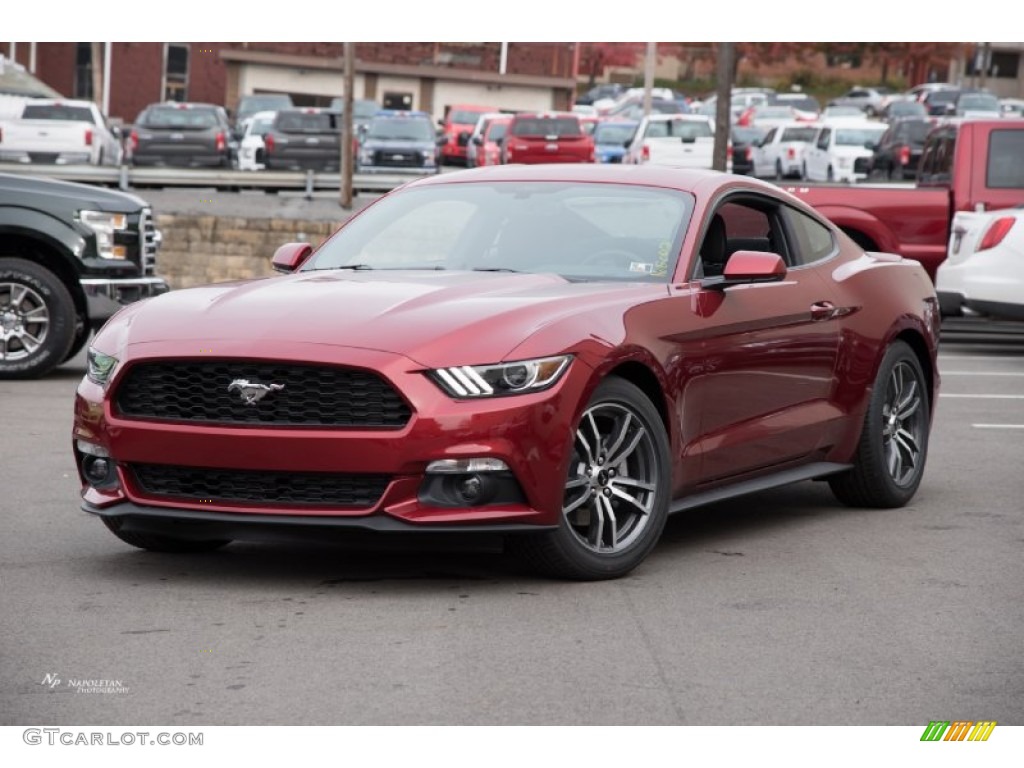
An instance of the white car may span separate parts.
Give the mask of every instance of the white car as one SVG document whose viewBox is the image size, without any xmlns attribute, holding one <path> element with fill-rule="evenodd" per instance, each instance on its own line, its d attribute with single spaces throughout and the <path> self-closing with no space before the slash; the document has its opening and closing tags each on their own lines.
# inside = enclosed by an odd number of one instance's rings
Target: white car
<svg viewBox="0 0 1024 768">
<path fill-rule="evenodd" d="M 803 123 L 790 123 L 770 129 L 761 141 L 753 144 L 751 149 L 752 175 L 763 178 L 780 179 L 801 174 L 805 150 L 815 138 L 817 131 L 816 126 Z"/>
<path fill-rule="evenodd" d="M 851 183 L 867 178 L 873 151 L 872 147 L 877 144 L 888 126 L 882 123 L 864 121 L 857 123 L 844 122 L 819 125 L 813 142 L 805 151 L 801 172 L 802 179 L 817 181 L 843 181 Z"/>
<path fill-rule="evenodd" d="M 466 147 L 467 152 L 466 165 L 471 168 L 476 167 L 481 164 L 477 162 L 477 156 L 481 143 L 476 140 L 482 136 L 488 125 L 492 120 L 502 118 L 511 118 L 510 114 L 498 112 L 488 112 L 480 115 L 469 137 Z M 574 106 L 573 111 L 576 114 L 581 114 L 576 111 Z"/>
<path fill-rule="evenodd" d="M 714 143 L 714 122 L 704 115 L 665 114 L 653 114 L 642 119 L 622 158 L 623 163 L 635 164 L 648 163 L 652 165 L 707 169 L 711 169 Z"/>
<path fill-rule="evenodd" d="M 957 212 L 954 216 L 946 260 L 937 269 L 936 288 L 943 315 L 961 315 L 964 311 L 997 317 L 1024 320 L 1024 209 L 1011 209 L 986 212 Z"/>
<path fill-rule="evenodd" d="M 276 111 L 263 111 L 255 114 L 246 119 L 244 132 L 238 150 L 238 170 L 256 171 L 265 169 L 264 156 L 264 136 L 270 131 L 277 113 Z"/>
<path fill-rule="evenodd" d="M 58 99 L 27 99 L 22 108 L 18 119 L 6 121 L 0 126 L 0 161 L 20 163 L 119 165 L 123 159 L 119 130 L 111 127 L 95 103 L 87 101 Z"/>
</svg>

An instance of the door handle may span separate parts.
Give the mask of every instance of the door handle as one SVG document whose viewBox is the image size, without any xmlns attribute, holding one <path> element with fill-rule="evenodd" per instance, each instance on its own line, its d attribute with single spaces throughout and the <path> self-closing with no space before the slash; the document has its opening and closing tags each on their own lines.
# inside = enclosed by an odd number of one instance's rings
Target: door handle
<svg viewBox="0 0 1024 768">
<path fill-rule="evenodd" d="M 810 313 L 812 321 L 821 321 L 831 319 L 836 313 L 835 305 L 831 302 L 827 301 L 821 301 L 811 305 Z"/>
</svg>

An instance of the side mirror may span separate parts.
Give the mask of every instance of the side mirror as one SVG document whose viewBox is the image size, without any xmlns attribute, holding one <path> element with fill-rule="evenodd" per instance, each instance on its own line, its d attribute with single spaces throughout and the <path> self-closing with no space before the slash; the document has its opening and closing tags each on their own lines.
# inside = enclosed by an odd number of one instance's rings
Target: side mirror
<svg viewBox="0 0 1024 768">
<path fill-rule="evenodd" d="M 110 126 L 110 131 L 113 136 L 118 139 L 121 139 L 123 135 L 122 127 L 115 125 Z"/>
<path fill-rule="evenodd" d="M 784 261 L 779 254 L 767 252 L 742 250 L 735 252 L 729 257 L 722 275 L 706 278 L 701 281 L 701 288 L 720 290 L 733 285 L 773 282 L 783 281 L 787 273 Z"/>
<path fill-rule="evenodd" d="M 448 143 L 449 137 L 444 134 L 437 136 L 436 142 L 438 146 L 443 146 Z"/>
<path fill-rule="evenodd" d="M 272 259 L 272 265 L 275 271 L 286 273 L 293 273 L 306 261 L 313 251 L 312 246 L 308 243 L 289 243 L 278 247 Z"/>
<path fill-rule="evenodd" d="M 472 143 L 477 146 L 483 146 L 484 143 L 483 138 L 480 134 L 472 138 Z"/>
<path fill-rule="evenodd" d="M 864 147 L 869 150 L 875 151 L 879 148 L 879 144 L 869 140 L 864 143 Z"/>
</svg>

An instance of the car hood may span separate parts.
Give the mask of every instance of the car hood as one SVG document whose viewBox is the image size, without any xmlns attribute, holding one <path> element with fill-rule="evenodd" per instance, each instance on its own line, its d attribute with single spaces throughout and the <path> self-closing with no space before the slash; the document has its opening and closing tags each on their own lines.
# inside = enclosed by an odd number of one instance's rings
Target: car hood
<svg viewBox="0 0 1024 768">
<path fill-rule="evenodd" d="M 115 212 L 135 212 L 148 205 L 144 200 L 132 194 L 89 185 L 44 179 L 27 176 L 0 174 L 0 189 L 19 195 L 22 204 L 32 205 L 36 196 L 40 197 L 39 208 L 48 209 L 58 206 L 58 200 L 69 210 L 87 208 Z"/>
<path fill-rule="evenodd" d="M 106 326 L 94 344 L 114 356 L 126 347 L 169 341 L 196 342 L 205 349 L 219 341 L 296 342 L 376 350 L 403 355 L 425 366 L 498 362 L 541 328 L 568 319 L 580 322 L 580 341 L 593 334 L 584 317 L 592 311 L 606 318 L 613 308 L 620 312 L 632 304 L 666 296 L 666 285 L 653 283 L 571 282 L 554 274 L 519 274 L 472 272 L 392 271 L 357 272 L 330 270 L 175 291 L 128 307 Z"/>
</svg>

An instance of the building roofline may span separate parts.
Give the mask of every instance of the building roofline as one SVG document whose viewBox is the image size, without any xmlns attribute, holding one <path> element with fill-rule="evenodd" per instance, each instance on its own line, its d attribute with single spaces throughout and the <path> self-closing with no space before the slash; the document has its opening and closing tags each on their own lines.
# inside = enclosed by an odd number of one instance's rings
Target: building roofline
<svg viewBox="0 0 1024 768">
<path fill-rule="evenodd" d="M 391 75 L 501 85 L 575 89 L 575 78 L 512 74 L 430 65 L 411 65 L 369 62 L 356 59 L 355 70 L 360 74 Z M 343 71 L 344 63 L 342 57 L 309 56 L 234 49 L 222 49 L 219 57 L 227 64 L 260 64 L 273 66 L 334 71 Z"/>
</svg>

